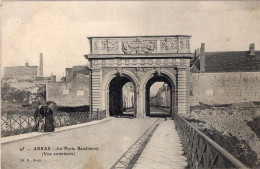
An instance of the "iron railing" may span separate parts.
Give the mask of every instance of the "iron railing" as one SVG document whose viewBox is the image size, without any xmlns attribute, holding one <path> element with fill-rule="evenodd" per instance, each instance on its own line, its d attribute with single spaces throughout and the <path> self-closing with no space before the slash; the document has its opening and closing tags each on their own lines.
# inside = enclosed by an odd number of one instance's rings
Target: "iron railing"
<svg viewBox="0 0 260 169">
<path fill-rule="evenodd" d="M 21 113 L 17 114 L 12 114 L 2 115 L 1 118 L 1 137 L 3 137 L 21 134 L 32 132 L 36 132 L 36 123 L 33 114 L 24 113 Z M 70 113 L 60 112 L 54 113 L 54 123 L 55 127 L 60 127 L 73 125 L 77 124 L 84 123 L 95 120 L 100 120 L 105 118 L 106 114 L 105 110 L 101 111 L 83 112 L 76 112 Z"/>
<path fill-rule="evenodd" d="M 236 158 L 211 139 L 194 127 L 182 117 L 177 114 L 175 114 L 175 124 L 181 139 L 184 149 L 185 154 L 187 158 L 189 164 L 188 168 L 205 168 L 209 169 L 214 168 L 249 168 L 241 162 Z"/>
<path fill-rule="evenodd" d="M 56 114 L 54 117 L 55 127 L 60 127 L 73 125 L 77 124 L 84 123 L 95 120 L 100 120 L 105 118 L 106 116 L 106 112 L 104 111 L 93 111 L 91 112 L 82 112 L 64 113 L 64 112 Z"/>
</svg>

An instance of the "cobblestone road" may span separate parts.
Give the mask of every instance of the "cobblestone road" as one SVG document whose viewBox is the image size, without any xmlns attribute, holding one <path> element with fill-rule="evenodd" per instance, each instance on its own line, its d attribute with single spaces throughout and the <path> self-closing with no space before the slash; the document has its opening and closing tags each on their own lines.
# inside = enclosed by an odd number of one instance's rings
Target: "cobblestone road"
<svg viewBox="0 0 260 169">
<path fill-rule="evenodd" d="M 98 124 L 61 132 L 57 133 L 53 133 L 39 137 L 18 141 L 11 143 L 2 145 L 2 169 L 77 169 L 103 169 L 110 168 L 128 149 L 157 119 L 153 118 L 141 119 L 115 118 L 109 121 L 105 121 Z M 88 150 L 77 150 L 77 147 L 85 148 L 88 147 Z M 41 147 L 45 150 L 32 150 L 36 147 Z M 64 150 L 64 147 L 71 148 L 75 148 L 75 150 Z M 54 153 L 58 153 L 60 155 L 54 155 Z M 62 155 L 62 153 L 67 153 L 67 155 Z"/>
</svg>

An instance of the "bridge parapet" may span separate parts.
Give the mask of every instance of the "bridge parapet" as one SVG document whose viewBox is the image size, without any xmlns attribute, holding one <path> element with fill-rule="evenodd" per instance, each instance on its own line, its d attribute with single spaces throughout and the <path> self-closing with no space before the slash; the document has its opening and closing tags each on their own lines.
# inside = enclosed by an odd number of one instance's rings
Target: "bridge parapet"
<svg viewBox="0 0 260 169">
<path fill-rule="evenodd" d="M 89 37 L 90 42 L 91 46 L 91 54 L 147 54 L 151 54 L 184 53 L 190 53 L 190 42 L 191 36 L 187 35 L 173 35 L 169 36 L 150 36 L 116 37 Z"/>
<path fill-rule="evenodd" d="M 248 167 L 219 145 L 211 139 L 194 127 L 188 122 L 178 114 L 175 114 L 175 123 L 178 133 L 179 131 L 180 136 L 184 149 L 184 151 L 187 157 L 190 169 L 191 168 L 240 168 L 247 169 Z"/>
</svg>

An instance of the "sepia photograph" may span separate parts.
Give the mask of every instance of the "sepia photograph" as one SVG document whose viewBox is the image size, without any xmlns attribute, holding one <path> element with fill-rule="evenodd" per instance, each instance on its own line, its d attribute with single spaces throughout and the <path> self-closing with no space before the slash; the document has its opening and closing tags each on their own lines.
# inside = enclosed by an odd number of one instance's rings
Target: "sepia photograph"
<svg viewBox="0 0 260 169">
<path fill-rule="evenodd" d="M 1 1 L 1 63 L 1 169 L 191 169 L 260 168 L 260 1 Z"/>
</svg>

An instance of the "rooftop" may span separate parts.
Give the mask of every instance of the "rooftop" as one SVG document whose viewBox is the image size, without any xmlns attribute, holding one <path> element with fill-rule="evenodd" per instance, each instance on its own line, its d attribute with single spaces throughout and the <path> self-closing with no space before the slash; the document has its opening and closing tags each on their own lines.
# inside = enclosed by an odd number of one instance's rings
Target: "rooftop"
<svg viewBox="0 0 260 169">
<path fill-rule="evenodd" d="M 249 51 L 226 51 L 222 52 L 205 52 L 205 72 L 249 72 L 260 71 L 260 51 L 255 51 L 255 55 L 250 55 Z M 200 70 L 200 56 L 191 61 L 191 71 L 193 72 L 197 72 L 195 71 Z"/>
</svg>

